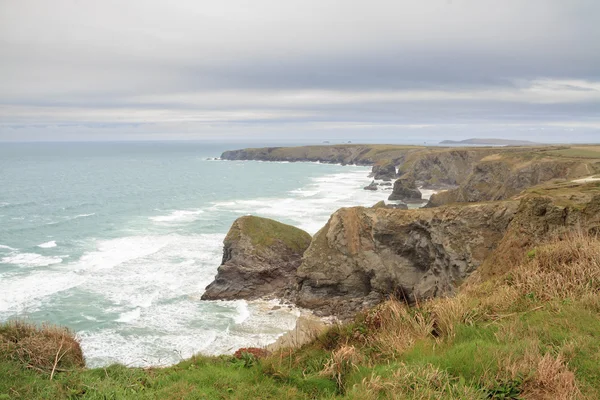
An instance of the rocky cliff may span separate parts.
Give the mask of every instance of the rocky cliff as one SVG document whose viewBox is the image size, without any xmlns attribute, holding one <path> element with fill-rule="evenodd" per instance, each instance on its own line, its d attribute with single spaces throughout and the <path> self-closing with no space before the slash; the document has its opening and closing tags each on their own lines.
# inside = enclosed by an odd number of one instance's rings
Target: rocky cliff
<svg viewBox="0 0 600 400">
<path fill-rule="evenodd" d="M 393 295 L 411 302 L 429 297 L 451 293 L 458 284 L 482 263 L 493 250 L 502 237 L 518 208 L 518 202 L 503 203 L 414 210 L 398 210 L 383 208 L 366 208 L 358 207 L 341 209 L 334 213 L 327 224 L 316 235 L 304 255 L 303 261 L 297 272 L 299 282 L 298 305 L 316 310 L 324 314 L 350 314 L 360 309 L 377 303 L 387 296 Z"/>
<path fill-rule="evenodd" d="M 224 251 L 222 263 L 213 282 L 207 288 L 201 299 L 208 300 L 254 299 L 264 297 L 289 297 L 288 292 L 296 287 L 295 271 L 300 264 L 302 255 L 311 242 L 311 235 L 297 228 L 269 219 L 250 216 L 244 216 L 236 220 L 231 227 L 224 241 Z"/>
<path fill-rule="evenodd" d="M 421 183 L 426 186 L 451 186 L 458 185 L 464 181 L 473 170 L 476 164 L 485 157 L 500 151 L 520 151 L 518 149 L 477 148 L 475 149 L 429 149 L 426 151 L 416 152 L 408 155 L 405 161 L 400 167 L 398 171 L 399 175 L 409 178 Z"/>
<path fill-rule="evenodd" d="M 433 195 L 428 206 L 437 206 L 450 203 L 488 201 L 506 199 L 519 193 L 525 189 L 556 179 L 570 179 L 588 174 L 594 168 L 592 164 L 585 161 L 544 157 L 530 159 L 526 158 L 527 154 L 520 155 L 521 157 L 497 154 L 486 157 L 474 165 L 470 174 L 469 173 L 458 188 L 441 193 Z"/>
<path fill-rule="evenodd" d="M 569 188 L 562 185 L 548 187 L 541 193 L 528 193 L 520 199 L 476 204 L 462 204 L 435 208 L 403 211 L 384 208 L 347 208 L 338 210 L 316 235 L 304 255 L 303 262 L 298 269 L 299 289 L 296 300 L 299 306 L 313 309 L 322 314 L 350 315 L 360 309 L 371 306 L 392 295 L 409 302 L 452 293 L 459 284 L 477 270 L 474 278 L 505 272 L 497 270 L 497 265 L 519 265 L 516 257 L 555 235 L 578 230 L 594 233 L 600 232 L 600 182 Z"/>
<path fill-rule="evenodd" d="M 415 146 L 391 145 L 373 145 L 346 144 L 342 145 L 312 146 L 282 147 L 250 148 L 223 152 L 220 159 L 229 160 L 250 160 L 273 161 L 288 161 L 295 162 L 299 161 L 361 165 L 373 165 L 377 163 L 384 166 L 390 165 L 394 166 L 402 163 L 407 154 L 424 149 L 423 147 Z"/>
</svg>

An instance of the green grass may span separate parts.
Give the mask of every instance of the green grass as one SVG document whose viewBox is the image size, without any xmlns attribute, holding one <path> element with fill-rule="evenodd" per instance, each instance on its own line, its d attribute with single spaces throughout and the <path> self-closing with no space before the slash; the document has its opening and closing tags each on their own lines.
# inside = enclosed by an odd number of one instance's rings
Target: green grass
<svg viewBox="0 0 600 400">
<path fill-rule="evenodd" d="M 239 231 L 235 229 L 228 234 L 228 239 L 233 235 L 239 235 L 240 232 L 251 238 L 253 245 L 260 247 L 265 246 L 271 246 L 277 240 L 281 241 L 289 248 L 301 253 L 307 248 L 311 240 L 311 236 L 304 231 L 293 226 L 281 223 L 271 219 L 253 216 L 244 216 L 237 220 Z"/>
<path fill-rule="evenodd" d="M 580 147 L 572 147 L 567 149 L 552 151 L 546 153 L 556 156 L 562 157 L 577 158 L 596 159 L 600 159 L 600 146 L 584 146 Z"/>
<path fill-rule="evenodd" d="M 347 399 L 595 399 L 600 397 L 600 237 L 570 236 L 525 252 L 522 264 L 515 266 L 504 275 L 481 284 L 465 286 L 455 298 L 434 299 L 411 308 L 392 300 L 356 317 L 353 322 L 333 327 L 299 349 L 282 349 L 264 358 L 245 356 L 238 359 L 231 356 L 211 357 L 197 356 L 167 368 L 132 368 L 116 365 L 105 368 L 88 369 L 75 366 L 57 373 L 50 379 L 49 373 L 32 369 L 6 352 L 6 337 L 0 338 L 0 399 Z M 13 335 L 10 343 L 20 341 L 19 337 Z"/>
</svg>

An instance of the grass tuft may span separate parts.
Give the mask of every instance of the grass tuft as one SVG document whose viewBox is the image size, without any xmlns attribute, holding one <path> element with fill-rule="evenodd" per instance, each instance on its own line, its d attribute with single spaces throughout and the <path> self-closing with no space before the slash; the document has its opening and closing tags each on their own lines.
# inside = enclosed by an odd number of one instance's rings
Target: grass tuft
<svg viewBox="0 0 600 400">
<path fill-rule="evenodd" d="M 56 372 L 62 372 L 84 367 L 85 363 L 80 344 L 72 332 L 65 328 L 48 325 L 37 326 L 23 321 L 10 321 L 0 325 L 0 359 L 15 361 L 24 368 L 30 369 L 50 375 L 51 380 Z"/>
</svg>

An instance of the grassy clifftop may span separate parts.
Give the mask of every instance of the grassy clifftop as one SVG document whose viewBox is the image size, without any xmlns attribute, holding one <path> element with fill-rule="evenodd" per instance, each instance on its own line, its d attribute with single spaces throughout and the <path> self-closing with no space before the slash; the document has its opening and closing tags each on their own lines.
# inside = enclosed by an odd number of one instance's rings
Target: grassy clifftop
<svg viewBox="0 0 600 400">
<path fill-rule="evenodd" d="M 301 229 L 267 218 L 252 216 L 245 216 L 237 219 L 228 233 L 225 242 L 230 242 L 238 240 L 243 236 L 249 237 L 254 247 L 259 250 L 264 247 L 271 247 L 275 241 L 279 241 L 289 248 L 301 253 L 307 248 L 311 240 L 311 236 Z"/>
<path fill-rule="evenodd" d="M 87 369 L 72 364 L 61 368 L 51 378 L 49 370 L 37 370 L 5 350 L 20 338 L 0 336 L 0 398 L 113 399 L 380 399 L 597 399 L 600 394 L 600 238 L 574 233 L 530 249 L 502 275 L 483 282 L 466 286 L 456 297 L 434 299 L 410 308 L 393 299 L 359 316 L 351 323 L 333 327 L 300 348 L 280 350 L 265 356 L 256 351 L 240 352 L 238 356 L 195 357 L 168 368 L 139 369 L 115 365 L 107 368 Z M 61 354 L 60 343 L 53 343 L 51 354 Z"/>
</svg>

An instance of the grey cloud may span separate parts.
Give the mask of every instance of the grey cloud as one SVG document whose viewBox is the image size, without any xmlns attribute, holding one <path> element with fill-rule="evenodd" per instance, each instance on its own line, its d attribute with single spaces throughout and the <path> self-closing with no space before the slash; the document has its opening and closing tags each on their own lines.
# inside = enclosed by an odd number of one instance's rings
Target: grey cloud
<svg viewBox="0 0 600 400">
<path fill-rule="evenodd" d="M 4 56 L 0 68 L 0 140 L 14 136 L 11 126 L 34 126 L 37 133 L 45 123 L 90 124 L 81 135 L 115 129 L 156 137 L 160 128 L 167 132 L 187 129 L 177 122 L 188 122 L 205 132 L 207 124 L 222 123 L 219 128 L 233 137 L 246 127 L 248 134 L 260 135 L 255 126 L 259 121 L 287 132 L 302 132 L 309 124 L 346 123 L 348 127 L 368 123 L 387 133 L 386 124 L 492 124 L 535 123 L 545 127 L 562 120 L 587 126 L 598 123 L 600 68 L 600 3 L 593 0 L 456 0 L 286 1 L 266 0 L 250 2 L 229 0 L 217 2 L 183 0 L 172 2 L 154 0 L 85 2 L 72 0 L 0 2 L 0 50 Z M 332 99 L 305 103 L 298 101 L 310 91 L 325 91 Z M 524 94 L 523 90 L 542 80 L 546 80 L 541 95 L 535 98 L 536 87 Z M 368 93 L 398 92 L 384 100 Z M 60 128 L 47 128 L 48 135 L 60 137 Z M 563 92 L 566 100 L 543 102 L 541 97 L 561 98 Z M 124 123 L 136 123 L 135 130 L 122 128 Z M 283 102 L 277 93 L 287 93 Z"/>
</svg>

